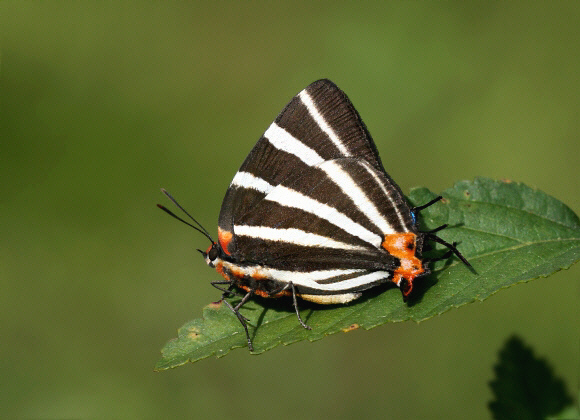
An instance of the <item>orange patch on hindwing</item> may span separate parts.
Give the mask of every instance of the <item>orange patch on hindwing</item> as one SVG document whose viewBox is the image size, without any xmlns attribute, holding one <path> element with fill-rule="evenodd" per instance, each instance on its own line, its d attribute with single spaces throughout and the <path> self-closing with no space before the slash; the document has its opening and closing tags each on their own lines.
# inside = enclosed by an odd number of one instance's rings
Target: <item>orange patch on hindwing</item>
<svg viewBox="0 0 580 420">
<path fill-rule="evenodd" d="M 413 233 L 401 233 L 399 234 L 386 235 L 382 247 L 393 256 L 400 260 L 400 266 L 395 270 L 392 281 L 399 286 L 401 279 L 406 279 L 408 282 L 408 287 L 403 292 L 406 297 L 412 291 L 412 283 L 415 278 L 425 272 L 421 260 L 415 256 L 416 248 L 416 240 L 417 236 Z"/>
</svg>

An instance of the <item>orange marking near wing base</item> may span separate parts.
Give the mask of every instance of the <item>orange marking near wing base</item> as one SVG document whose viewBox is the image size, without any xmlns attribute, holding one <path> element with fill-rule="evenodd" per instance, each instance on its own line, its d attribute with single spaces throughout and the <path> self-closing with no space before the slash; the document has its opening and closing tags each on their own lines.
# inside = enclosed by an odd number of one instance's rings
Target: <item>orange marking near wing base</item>
<svg viewBox="0 0 580 420">
<path fill-rule="evenodd" d="M 255 270 L 251 275 L 252 278 L 258 281 L 268 279 L 268 277 L 262 272 L 258 270 Z"/>
<path fill-rule="evenodd" d="M 267 291 L 263 290 L 256 289 L 255 291 L 254 289 L 254 294 L 265 298 L 278 298 L 282 296 L 291 296 L 291 292 L 287 290 L 285 290 L 281 292 L 274 295 L 270 295 Z M 250 291 L 251 290 L 249 286 L 245 285 L 239 285 L 236 287 L 238 287 L 246 291 Z"/>
<path fill-rule="evenodd" d="M 234 267 L 232 267 L 231 270 L 231 274 L 236 278 L 240 279 L 244 278 L 245 275 L 243 271 Z"/>
<path fill-rule="evenodd" d="M 230 276 L 224 271 L 223 262 L 222 264 L 221 262 L 216 265 L 216 271 L 224 277 L 227 281 L 231 281 Z"/>
<path fill-rule="evenodd" d="M 416 235 L 412 233 L 404 233 L 400 234 L 387 235 L 381 246 L 392 255 L 400 260 L 400 266 L 395 270 L 392 281 L 398 285 L 403 278 L 408 281 L 408 287 L 403 292 L 404 296 L 407 296 L 411 293 L 413 280 L 418 276 L 425 272 L 421 260 L 415 256 L 416 248 Z"/>
<path fill-rule="evenodd" d="M 218 226 L 218 240 L 220 245 L 222 249 L 227 255 L 231 255 L 230 250 L 228 250 L 228 247 L 233 237 L 232 233 L 233 232 L 221 230 Z"/>
</svg>

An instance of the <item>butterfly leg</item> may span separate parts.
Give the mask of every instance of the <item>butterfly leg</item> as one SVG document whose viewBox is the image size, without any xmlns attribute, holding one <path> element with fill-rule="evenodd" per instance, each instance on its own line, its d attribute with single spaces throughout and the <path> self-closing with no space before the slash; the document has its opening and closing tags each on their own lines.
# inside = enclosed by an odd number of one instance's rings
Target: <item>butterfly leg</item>
<svg viewBox="0 0 580 420">
<path fill-rule="evenodd" d="M 294 284 L 291 282 L 288 283 L 282 287 L 270 293 L 270 297 L 278 294 L 289 289 L 293 290 L 292 291 L 293 303 L 297 317 L 301 325 L 306 329 L 311 330 L 311 327 L 306 324 L 305 324 L 300 315 L 298 308 L 296 292 Z"/>
<path fill-rule="evenodd" d="M 251 352 L 254 351 L 248 329 L 247 324 L 248 319 L 242 315 L 239 311 L 240 307 L 246 302 L 250 299 L 253 294 L 253 291 L 249 291 L 234 308 L 228 301 L 224 300 L 223 301 L 234 314 L 235 314 L 242 325 L 245 331 L 248 343 L 248 347 Z"/>
<path fill-rule="evenodd" d="M 219 290 L 223 292 L 222 299 L 226 297 L 239 296 L 245 296 L 242 294 L 231 291 L 234 287 L 234 285 L 229 281 L 215 281 L 210 283 L 212 286 Z M 219 286 L 220 285 L 230 285 L 227 290 Z"/>
<path fill-rule="evenodd" d="M 212 286 L 223 292 L 221 298 L 217 303 L 223 302 L 226 297 L 239 296 L 245 296 L 245 295 L 238 292 L 233 292 L 232 290 L 235 286 L 228 281 L 215 281 L 210 283 Z M 230 285 L 227 290 L 219 286 L 224 284 L 228 284 Z M 227 301 L 226 304 L 232 310 L 233 310 L 233 306 L 232 308 Z M 245 317 L 244 317 L 240 314 L 245 320 L 246 321 L 250 321 Z"/>
<path fill-rule="evenodd" d="M 311 327 L 306 324 L 305 324 L 300 315 L 299 309 L 298 308 L 296 292 L 294 284 L 291 282 L 288 283 L 292 291 L 293 302 L 296 314 L 299 321 L 303 328 L 308 329 L 306 330 L 311 330 Z"/>
</svg>

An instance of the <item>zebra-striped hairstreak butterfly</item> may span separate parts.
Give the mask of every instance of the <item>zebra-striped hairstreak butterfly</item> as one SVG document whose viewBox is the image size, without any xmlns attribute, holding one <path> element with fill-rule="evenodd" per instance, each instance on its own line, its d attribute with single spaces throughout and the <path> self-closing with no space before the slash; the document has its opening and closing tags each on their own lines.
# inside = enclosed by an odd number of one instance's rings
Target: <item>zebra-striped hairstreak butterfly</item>
<svg viewBox="0 0 580 420">
<path fill-rule="evenodd" d="M 310 329 L 300 317 L 297 298 L 321 304 L 347 303 L 360 297 L 363 291 L 387 282 L 394 282 L 405 298 L 412 294 L 414 279 L 429 273 L 428 261 L 421 256 L 424 244 L 427 239 L 445 245 L 450 251 L 441 258 L 448 258 L 453 253 L 467 265 L 471 266 L 456 248 L 436 235 L 445 225 L 431 231 L 419 231 L 417 216 L 419 211 L 435 203 L 441 196 L 419 207 L 410 207 L 400 189 L 384 170 L 375 145 L 359 115 L 346 95 L 329 80 L 319 80 L 308 86 L 292 99 L 258 141 L 234 177 L 226 193 L 219 216 L 217 241 L 163 189 L 163 192 L 196 223 L 190 224 L 159 204 L 162 209 L 205 235 L 212 243 L 205 252 L 200 250 L 207 264 L 218 271 L 225 279 L 210 283 L 223 292 L 222 300 L 238 318 L 246 333 L 249 349 L 253 350 L 246 319 L 238 310 L 254 295 L 272 298 L 291 295 L 298 320 L 304 328 Z M 224 298 L 234 293 L 234 289 L 245 291 L 241 300 L 235 307 Z"/>
</svg>

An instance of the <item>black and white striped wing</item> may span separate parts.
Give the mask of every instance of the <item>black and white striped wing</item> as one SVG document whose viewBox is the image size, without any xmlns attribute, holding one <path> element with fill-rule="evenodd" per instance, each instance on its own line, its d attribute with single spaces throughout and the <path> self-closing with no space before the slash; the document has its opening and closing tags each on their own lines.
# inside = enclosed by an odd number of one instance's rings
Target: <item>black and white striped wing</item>
<svg viewBox="0 0 580 420">
<path fill-rule="evenodd" d="M 283 181 L 280 185 L 267 187 L 265 181 L 261 180 L 266 195 L 248 212 L 235 222 L 233 231 L 236 242 L 234 255 L 244 259 L 238 263 L 259 266 L 271 273 L 271 269 L 293 272 L 292 281 L 302 293 L 329 294 L 331 288 L 339 292 L 363 290 L 388 279 L 399 262 L 382 247 L 385 236 L 415 231 L 409 209 L 390 179 L 365 160 L 350 158 L 324 161 L 306 169 L 302 176 L 290 182 Z M 312 273 L 328 272 L 334 273 L 313 287 Z"/>
<path fill-rule="evenodd" d="M 362 159 L 345 158 L 325 161 L 306 169 L 302 175 L 295 180 L 268 187 L 263 182 L 265 197 L 235 223 L 233 229 L 235 244 L 233 255 L 239 264 L 257 267 L 271 279 L 283 282 L 290 278 L 301 294 L 328 295 L 364 290 L 389 279 L 398 262 L 381 246 L 386 235 L 412 231 L 413 225 L 409 210 L 399 194 L 392 194 L 397 189 L 384 174 Z"/>
<path fill-rule="evenodd" d="M 291 182 L 313 167 L 325 161 L 343 158 L 356 158 L 367 162 L 376 170 L 388 177 L 383 168 L 375 145 L 359 115 L 346 95 L 338 87 L 328 80 L 320 80 L 310 85 L 293 98 L 267 130 L 250 153 L 235 176 L 227 192 L 222 205 L 218 224 L 221 232 L 226 233 L 219 239 L 226 253 L 237 253 L 238 249 L 235 245 L 235 237 L 231 238 L 234 223 L 248 213 L 252 213 L 256 204 L 266 196 L 269 188 L 277 186 L 283 182 Z M 392 183 L 394 189 L 401 194 L 396 185 Z"/>
</svg>

